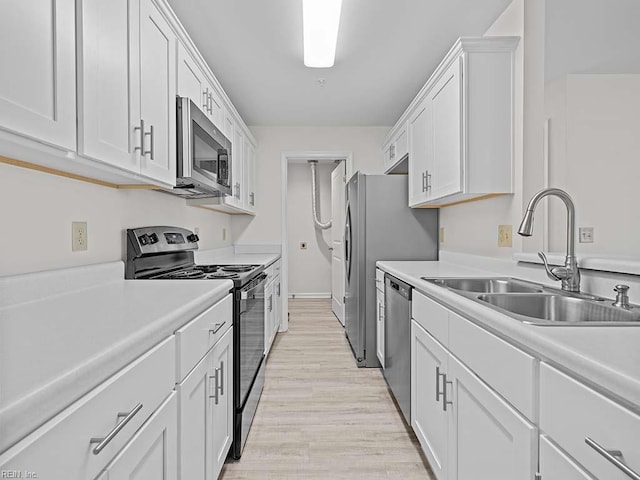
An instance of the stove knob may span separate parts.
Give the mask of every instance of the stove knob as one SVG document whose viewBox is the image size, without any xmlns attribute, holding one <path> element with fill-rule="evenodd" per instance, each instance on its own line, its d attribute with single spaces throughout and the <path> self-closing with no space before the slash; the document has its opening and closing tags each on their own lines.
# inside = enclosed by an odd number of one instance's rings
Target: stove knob
<svg viewBox="0 0 640 480">
<path fill-rule="evenodd" d="M 140 245 L 145 246 L 151 243 L 150 240 L 149 236 L 146 234 L 142 234 L 144 235 L 140 235 L 138 238 Z"/>
<path fill-rule="evenodd" d="M 187 240 L 190 242 L 198 242 L 199 240 L 199 238 L 197 234 L 191 234 L 187 236 Z"/>
<path fill-rule="evenodd" d="M 149 235 L 149 240 L 150 244 L 154 244 L 158 242 L 159 240 L 157 234 L 153 233 Z"/>
</svg>

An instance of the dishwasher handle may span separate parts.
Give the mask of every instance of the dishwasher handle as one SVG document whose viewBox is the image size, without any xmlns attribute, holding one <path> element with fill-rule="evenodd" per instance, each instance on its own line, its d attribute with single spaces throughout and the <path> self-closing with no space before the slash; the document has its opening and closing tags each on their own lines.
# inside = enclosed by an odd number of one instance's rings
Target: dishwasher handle
<svg viewBox="0 0 640 480">
<path fill-rule="evenodd" d="M 409 285 L 391 276 L 392 275 L 385 274 L 385 288 L 390 290 L 388 291 L 394 290 L 400 295 L 406 299 L 411 301 L 411 293 L 412 287 Z"/>
</svg>

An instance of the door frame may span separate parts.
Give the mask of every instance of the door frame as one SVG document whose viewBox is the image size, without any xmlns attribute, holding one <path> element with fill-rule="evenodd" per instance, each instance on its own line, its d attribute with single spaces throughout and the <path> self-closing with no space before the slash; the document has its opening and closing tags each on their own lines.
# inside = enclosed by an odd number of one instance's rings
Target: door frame
<svg viewBox="0 0 640 480">
<path fill-rule="evenodd" d="M 280 332 L 288 330 L 288 308 L 289 290 L 288 265 L 289 261 L 288 242 L 288 221 L 287 217 L 288 197 L 288 167 L 289 163 L 306 163 L 310 160 L 316 160 L 319 162 L 334 162 L 337 160 L 341 160 L 345 161 L 346 178 L 349 179 L 353 172 L 353 156 L 351 151 L 333 151 L 329 150 L 317 151 L 309 150 L 311 151 L 290 151 L 281 153 L 281 247 L 281 288 L 284 293 L 282 296 L 282 312 L 279 330 Z"/>
</svg>

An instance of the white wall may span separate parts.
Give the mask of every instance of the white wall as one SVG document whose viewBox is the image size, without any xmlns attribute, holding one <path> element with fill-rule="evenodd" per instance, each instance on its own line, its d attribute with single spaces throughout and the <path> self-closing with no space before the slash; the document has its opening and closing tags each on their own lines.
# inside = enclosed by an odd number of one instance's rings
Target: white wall
<svg viewBox="0 0 640 480">
<path fill-rule="evenodd" d="M 589 74 L 585 75 L 568 75 L 562 80 L 546 83 L 545 110 L 550 120 L 550 184 L 569 191 L 576 205 L 577 226 L 594 227 L 594 243 L 577 244 L 577 253 L 630 255 L 637 256 L 640 243 L 640 223 L 636 222 L 635 208 L 640 202 L 640 115 L 640 74 Z M 562 202 L 554 200 L 550 205 L 550 251 L 564 251 L 566 242 L 566 210 Z"/>
<path fill-rule="evenodd" d="M 353 152 L 353 170 L 360 170 L 367 173 L 382 173 L 381 143 L 391 127 L 250 127 L 258 143 L 257 161 L 258 167 L 256 200 L 257 204 L 256 217 L 234 216 L 232 222 L 233 237 L 236 244 L 281 243 L 281 193 L 285 186 L 281 185 L 281 156 L 283 152 L 300 151 L 334 151 Z"/>
<path fill-rule="evenodd" d="M 443 208 L 440 212 L 440 227 L 445 229 L 445 240 L 439 247 L 446 250 L 498 257 L 510 257 L 514 251 L 522 250 L 522 239 L 514 233 L 522 216 L 524 156 L 524 130 L 523 113 L 524 92 L 523 88 L 525 39 L 523 38 L 525 9 L 523 0 L 514 0 L 505 11 L 486 32 L 487 36 L 494 35 L 498 36 L 513 35 L 522 37 L 517 49 L 515 63 L 515 120 L 514 194 Z M 513 248 L 498 247 L 498 225 L 514 225 Z"/>
<path fill-rule="evenodd" d="M 316 294 L 329 296 L 331 291 L 331 235 L 332 229 L 322 230 L 315 227 L 312 217 L 311 173 L 309 164 L 290 163 L 288 167 L 288 211 L 289 281 L 289 294 Z M 333 162 L 319 162 L 317 168 L 318 190 L 320 205 L 318 214 L 321 222 L 327 222 L 331 216 L 331 173 L 336 166 Z M 300 242 L 306 242 L 307 250 L 299 249 Z M 331 228 L 343 228 L 335 225 Z"/>
<path fill-rule="evenodd" d="M 124 232 L 126 228 L 154 225 L 174 225 L 192 229 L 199 226 L 202 249 L 231 245 L 231 227 L 229 215 L 186 206 L 184 200 L 159 192 L 144 190 L 119 190 L 0 163 L 0 196 L 2 232 L 0 236 L 0 275 L 21 273 L 124 259 Z M 71 225 L 72 221 L 85 221 L 88 225 L 88 250 L 83 252 L 71 252 Z M 222 241 L 222 229 L 226 229 L 227 239 Z"/>
</svg>

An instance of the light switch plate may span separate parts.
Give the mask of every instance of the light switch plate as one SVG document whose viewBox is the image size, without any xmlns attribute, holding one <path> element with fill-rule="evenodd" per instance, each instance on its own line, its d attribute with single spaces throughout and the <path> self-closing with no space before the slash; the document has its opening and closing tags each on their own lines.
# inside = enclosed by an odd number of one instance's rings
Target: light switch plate
<svg viewBox="0 0 640 480">
<path fill-rule="evenodd" d="M 72 251 L 86 251 L 88 248 L 87 225 L 87 222 L 72 222 Z"/>
</svg>

